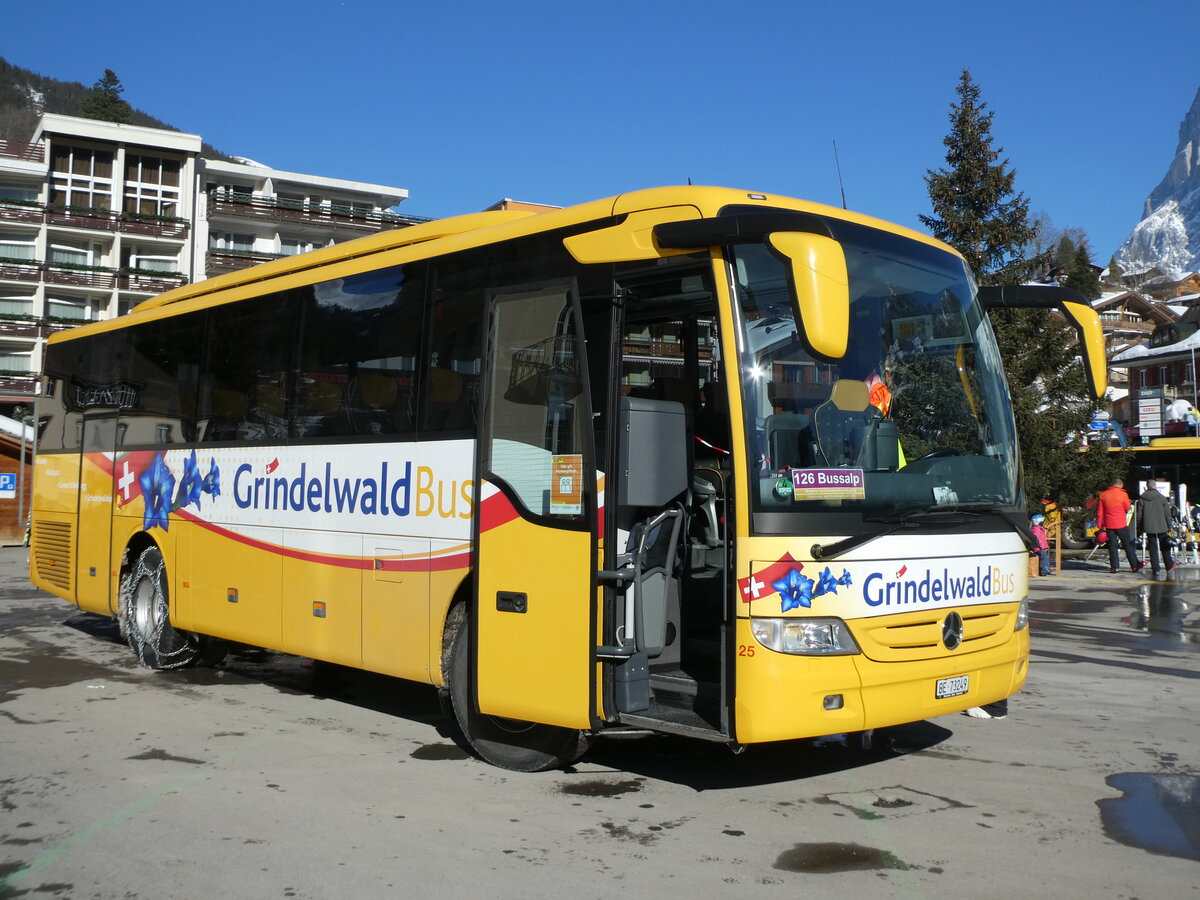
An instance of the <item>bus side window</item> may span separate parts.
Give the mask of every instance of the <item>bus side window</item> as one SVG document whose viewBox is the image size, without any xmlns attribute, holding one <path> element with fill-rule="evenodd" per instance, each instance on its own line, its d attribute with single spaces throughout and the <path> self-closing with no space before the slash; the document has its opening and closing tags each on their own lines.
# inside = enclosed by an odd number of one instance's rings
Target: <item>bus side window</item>
<svg viewBox="0 0 1200 900">
<path fill-rule="evenodd" d="M 292 349 L 295 344 L 295 296 L 286 292 L 211 309 L 206 363 L 202 378 L 205 384 L 200 412 L 205 424 L 200 440 L 207 442 L 236 441 L 252 443 L 281 442 L 288 437 L 289 377 Z"/>
<path fill-rule="evenodd" d="M 130 329 L 131 343 L 125 379 L 130 384 L 120 421 L 125 424 L 123 446 L 148 444 L 190 442 L 196 439 L 197 395 L 201 346 L 194 338 L 195 332 L 203 333 L 204 311 L 183 316 L 145 323 Z"/>
<path fill-rule="evenodd" d="M 465 436 L 474 434 L 476 429 L 475 413 L 482 346 L 484 299 L 483 290 L 476 288 L 453 290 L 461 272 L 440 278 L 431 306 L 429 326 L 429 349 L 424 358 L 427 369 L 424 374 L 423 409 L 420 430 L 422 434 L 458 432 Z"/>
</svg>

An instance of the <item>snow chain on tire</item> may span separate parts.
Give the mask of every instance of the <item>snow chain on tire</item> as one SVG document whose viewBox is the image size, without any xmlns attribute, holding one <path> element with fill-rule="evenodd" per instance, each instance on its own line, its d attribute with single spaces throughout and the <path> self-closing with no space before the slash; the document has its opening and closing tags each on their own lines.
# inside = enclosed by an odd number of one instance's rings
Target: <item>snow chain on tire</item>
<svg viewBox="0 0 1200 900">
<path fill-rule="evenodd" d="M 158 548 L 149 548 L 138 556 L 122 586 L 121 615 L 128 642 L 134 650 L 141 665 L 154 669 L 179 669 L 194 666 L 199 656 L 198 638 L 176 630 L 169 621 L 165 563 Z M 153 594 L 138 599 L 139 587 L 147 582 Z"/>
</svg>

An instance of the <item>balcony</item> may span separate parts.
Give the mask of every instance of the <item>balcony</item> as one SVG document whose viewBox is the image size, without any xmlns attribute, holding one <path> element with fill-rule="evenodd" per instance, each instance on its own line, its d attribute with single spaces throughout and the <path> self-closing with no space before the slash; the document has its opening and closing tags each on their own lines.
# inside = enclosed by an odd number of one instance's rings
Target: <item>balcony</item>
<svg viewBox="0 0 1200 900">
<path fill-rule="evenodd" d="M 161 272 L 155 272 L 133 269 L 122 269 L 117 276 L 117 287 L 121 290 L 157 294 L 173 289 L 187 283 L 187 277 L 179 273 Z"/>
<path fill-rule="evenodd" d="M 94 290 L 109 291 L 116 287 L 122 290 L 153 294 L 173 289 L 187 282 L 186 276 L 179 273 L 150 271 L 130 268 L 116 269 L 111 268 L 16 260 L 0 258 L 0 281 L 39 282 Z"/>
<path fill-rule="evenodd" d="M 205 266 L 205 276 L 209 277 L 245 269 L 261 263 L 283 258 L 283 254 L 231 249 L 210 249 L 206 255 Z"/>
<path fill-rule="evenodd" d="M 281 199 L 273 196 L 265 196 L 219 191 L 208 195 L 208 214 L 210 218 L 222 215 L 280 224 L 311 225 L 327 228 L 345 228 L 365 232 L 375 232 L 386 229 L 402 227 L 432 220 L 425 217 L 408 216 L 373 210 L 367 211 L 339 205 L 317 205 Z"/>
<path fill-rule="evenodd" d="M 7 199 L 0 199 L 0 221 L 14 221 L 74 228 L 182 239 L 187 235 L 190 227 L 188 221 L 183 219 L 117 212 L 96 208 L 59 206 Z"/>
<path fill-rule="evenodd" d="M 5 140 L 0 140 L 0 157 L 20 160 L 30 162 L 41 163 L 45 161 L 44 149 L 43 145 L 17 142 Z"/>
<path fill-rule="evenodd" d="M 38 376 L 32 374 L 6 373 L 0 370 L 0 394 L 6 398 L 23 397 L 33 398 L 35 396 Z"/>
</svg>

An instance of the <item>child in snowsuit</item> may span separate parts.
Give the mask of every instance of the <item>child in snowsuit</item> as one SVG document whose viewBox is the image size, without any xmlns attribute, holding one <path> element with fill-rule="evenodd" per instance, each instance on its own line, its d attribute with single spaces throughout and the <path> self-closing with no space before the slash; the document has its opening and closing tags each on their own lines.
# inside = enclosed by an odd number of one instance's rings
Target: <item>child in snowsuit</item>
<svg viewBox="0 0 1200 900">
<path fill-rule="evenodd" d="M 1048 555 L 1049 541 L 1044 526 L 1044 516 L 1037 514 L 1032 517 L 1030 530 L 1036 542 L 1036 551 L 1039 561 L 1039 576 L 1049 576 L 1051 572 Z"/>
</svg>

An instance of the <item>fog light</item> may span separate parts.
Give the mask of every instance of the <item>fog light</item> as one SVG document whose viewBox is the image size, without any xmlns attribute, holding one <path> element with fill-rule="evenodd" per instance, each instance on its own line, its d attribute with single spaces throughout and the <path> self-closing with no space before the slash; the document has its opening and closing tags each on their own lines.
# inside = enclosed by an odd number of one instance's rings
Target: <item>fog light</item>
<svg viewBox="0 0 1200 900">
<path fill-rule="evenodd" d="M 825 695 L 823 702 L 823 707 L 825 711 L 839 710 L 844 708 L 844 700 L 843 695 L 839 694 Z"/>
</svg>

